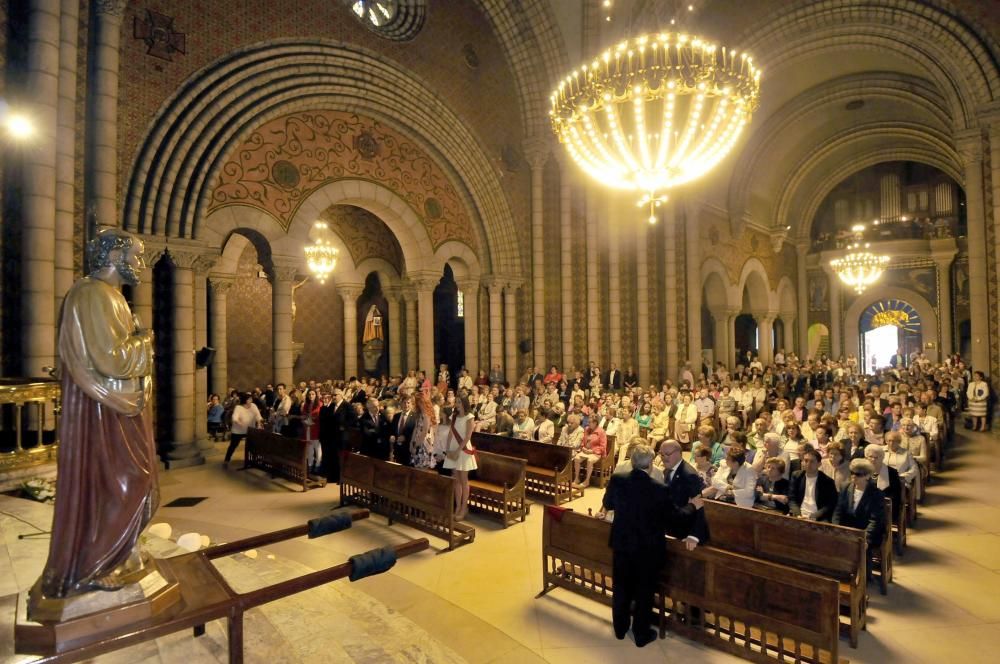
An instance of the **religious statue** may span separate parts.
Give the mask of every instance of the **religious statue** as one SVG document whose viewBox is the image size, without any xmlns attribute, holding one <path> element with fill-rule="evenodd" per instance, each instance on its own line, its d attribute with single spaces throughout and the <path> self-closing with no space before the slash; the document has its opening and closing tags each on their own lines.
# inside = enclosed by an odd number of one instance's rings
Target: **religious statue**
<svg viewBox="0 0 1000 664">
<path fill-rule="evenodd" d="M 366 316 L 362 341 L 362 352 L 364 359 L 364 369 L 368 372 L 373 373 L 377 372 L 379 360 L 382 356 L 385 347 L 382 315 L 376 306 L 372 304 Z"/>
<path fill-rule="evenodd" d="M 145 576 L 147 563 L 139 553 L 137 540 L 159 505 L 157 466 L 150 414 L 150 403 L 154 356 L 152 332 L 142 326 L 119 289 L 124 284 L 137 286 L 145 266 L 142 241 L 123 230 L 102 229 L 87 247 L 91 273 L 74 284 L 65 297 L 61 315 L 58 343 L 62 397 L 61 433 L 57 467 L 56 498 L 49 555 L 41 577 L 31 591 L 27 609 L 32 620 L 48 620 L 60 602 L 92 590 L 116 590 Z"/>
</svg>

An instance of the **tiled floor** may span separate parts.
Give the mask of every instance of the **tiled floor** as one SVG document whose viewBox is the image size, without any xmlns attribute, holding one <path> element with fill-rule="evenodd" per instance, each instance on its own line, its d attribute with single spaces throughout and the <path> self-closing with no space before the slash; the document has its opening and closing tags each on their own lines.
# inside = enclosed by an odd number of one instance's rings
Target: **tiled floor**
<svg viewBox="0 0 1000 664">
<path fill-rule="evenodd" d="M 426 634 L 439 644 L 443 658 L 455 656 L 470 662 L 585 662 L 739 661 L 729 656 L 672 636 L 642 650 L 613 638 L 608 608 L 559 589 L 538 600 L 533 597 L 541 586 L 541 509 L 535 508 L 526 522 L 503 529 L 493 521 L 473 514 L 471 521 L 478 531 L 475 543 L 438 556 L 443 541 L 431 537 L 431 550 L 401 560 L 391 572 L 350 585 L 345 592 L 363 594 L 407 622 L 413 641 L 423 643 L 423 653 L 434 647 L 423 639 Z M 872 594 L 868 629 L 855 651 L 842 640 L 841 654 L 854 662 L 995 661 L 1000 642 L 1000 494 L 997 490 L 995 454 L 1000 439 L 980 434 L 961 438 L 950 452 L 945 473 L 936 476 L 903 558 L 899 560 L 888 597 Z M 193 508 L 161 508 L 156 520 L 171 523 L 175 535 L 190 531 L 206 534 L 216 542 L 286 527 L 322 514 L 337 502 L 336 486 L 301 493 L 252 473 L 223 470 L 216 456 L 205 466 L 166 472 L 161 483 L 163 504 L 182 496 L 209 496 Z M 313 569 L 342 562 L 347 555 L 387 543 L 397 543 L 423 534 L 401 526 L 388 527 L 384 519 L 375 515 L 349 531 L 312 541 L 298 540 L 262 549 L 260 561 L 270 554 L 290 565 Z M 0 598 L 32 584 L 40 568 L 47 543 L 15 539 L 28 528 L 0 514 Z M 405 651 L 317 647 L 317 638 L 303 633 L 292 654 L 284 653 L 281 661 L 405 661 Z M 189 635 L 183 634 L 159 646 L 100 660 L 193 662 Z M 262 631 L 294 621 L 308 604 L 288 600 L 269 609 Z M 0 636 L 0 653 L 10 653 L 12 599 L 0 599 L 5 630 Z M 583 511 L 600 503 L 600 490 L 593 489 L 570 506 Z M 196 657 L 211 661 L 225 657 L 224 647 L 203 647 Z M 333 604 L 317 595 L 312 601 L 333 611 Z M 249 661 L 268 661 L 264 647 Z M 209 630 L 221 636 L 221 624 Z M 0 510 L 9 511 L 9 499 Z"/>
</svg>

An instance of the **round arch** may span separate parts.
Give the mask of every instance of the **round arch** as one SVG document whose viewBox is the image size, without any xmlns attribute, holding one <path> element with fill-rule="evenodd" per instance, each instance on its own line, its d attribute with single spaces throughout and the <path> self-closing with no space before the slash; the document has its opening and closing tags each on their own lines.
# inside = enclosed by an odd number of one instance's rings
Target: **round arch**
<svg viewBox="0 0 1000 664">
<path fill-rule="evenodd" d="M 727 271 L 724 265 L 718 258 L 710 257 L 701 264 L 700 279 L 702 287 L 704 305 L 711 310 L 734 310 L 739 308 L 739 302 L 732 285 Z"/>
<path fill-rule="evenodd" d="M 860 323 L 862 314 L 875 302 L 890 299 L 901 300 L 911 305 L 918 313 L 923 322 L 920 328 L 921 336 L 921 345 L 932 362 L 936 362 L 940 343 L 940 334 L 937 312 L 927 299 L 915 291 L 901 287 L 877 285 L 870 288 L 861 296 L 857 297 L 844 314 L 845 329 L 843 337 L 846 353 L 852 353 L 858 358 L 860 350 Z M 933 343 L 933 348 L 928 348 L 927 343 Z"/>
<path fill-rule="evenodd" d="M 757 314 L 768 312 L 774 309 L 771 302 L 771 291 L 766 271 L 759 259 L 752 257 L 744 263 L 738 285 L 739 307 L 742 308 L 745 293 L 749 301 L 751 312 Z"/>
</svg>

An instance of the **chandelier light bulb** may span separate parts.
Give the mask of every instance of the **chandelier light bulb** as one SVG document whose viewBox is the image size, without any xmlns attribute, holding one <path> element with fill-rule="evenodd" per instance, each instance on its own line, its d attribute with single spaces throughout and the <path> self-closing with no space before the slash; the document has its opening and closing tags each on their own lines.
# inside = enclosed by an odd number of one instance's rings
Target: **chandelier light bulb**
<svg viewBox="0 0 1000 664">
<path fill-rule="evenodd" d="M 316 221 L 309 234 L 312 242 L 304 247 L 307 265 L 310 271 L 321 284 L 325 284 L 326 280 L 335 269 L 339 251 L 333 244 L 331 234 L 326 223 L 322 221 Z"/>
<path fill-rule="evenodd" d="M 844 284 L 850 287 L 859 295 L 880 278 L 890 262 L 890 257 L 886 255 L 875 255 L 870 250 L 870 243 L 864 241 L 863 234 L 866 227 L 862 224 L 857 224 L 850 228 L 855 235 L 854 242 L 847 247 L 848 253 L 840 258 L 831 260 L 830 265 Z"/>
<path fill-rule="evenodd" d="M 653 219 L 657 202 L 665 201 L 667 191 L 692 181 L 707 173 L 729 154 L 759 103 L 760 72 L 749 55 L 721 48 L 699 37 L 671 31 L 627 39 L 564 78 L 550 96 L 552 127 L 570 156 L 589 176 L 611 188 L 639 193 Z"/>
<path fill-rule="evenodd" d="M 15 140 L 25 140 L 31 138 L 35 133 L 35 127 L 33 122 L 27 115 L 17 112 L 9 112 L 3 123 L 8 134 Z"/>
</svg>

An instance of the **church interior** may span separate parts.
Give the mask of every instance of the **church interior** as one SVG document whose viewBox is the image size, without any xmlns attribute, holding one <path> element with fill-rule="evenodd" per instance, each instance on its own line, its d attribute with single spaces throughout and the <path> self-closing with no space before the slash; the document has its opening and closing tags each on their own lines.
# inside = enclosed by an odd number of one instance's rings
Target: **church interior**
<svg viewBox="0 0 1000 664">
<path fill-rule="evenodd" d="M 1000 645 L 1000 496 L 993 489 L 997 435 L 988 429 L 1000 387 L 1000 2 L 998 0 L 0 0 L 0 662 L 31 662 L 46 654 L 20 647 L 23 598 L 44 570 L 63 437 L 60 319 L 76 282 L 91 274 L 87 249 L 103 229 L 122 229 L 142 243 L 146 271 L 122 290 L 137 331 L 149 332 L 152 393 L 148 396 L 160 504 L 138 541 L 164 559 L 300 525 L 348 502 L 372 511 L 344 533 L 269 543 L 217 559 L 216 570 L 237 593 L 319 572 L 373 547 L 400 547 L 424 536 L 427 549 L 401 558 L 389 572 L 292 594 L 239 615 L 247 662 L 627 662 L 695 660 L 918 662 L 993 660 Z M 840 442 L 869 402 L 894 433 L 912 409 L 930 455 L 905 450 L 916 479 L 905 487 L 866 588 L 864 536 L 850 601 L 811 558 L 827 535 L 765 511 L 728 549 L 720 525 L 704 547 L 669 554 L 705 575 L 704 604 L 680 581 L 661 588 L 665 636 L 637 649 L 638 639 L 617 640 L 611 622 L 610 567 L 589 569 L 572 538 L 553 573 L 552 537 L 576 517 L 601 512 L 616 460 L 676 436 L 693 467 L 702 426 L 730 461 L 727 411 L 763 461 L 763 439 L 752 438 L 760 411 L 771 417 L 795 458 L 784 413 Z M 506 410 L 517 439 L 521 396 L 536 436 L 543 418 L 567 436 L 575 416 L 587 442 L 594 425 L 633 419 L 642 442 L 622 435 L 598 452 L 594 479 L 553 480 L 555 489 L 539 495 L 529 456 L 521 465 L 519 518 L 483 509 L 452 519 L 451 476 L 445 534 L 410 505 L 397 514 L 376 484 L 348 496 L 349 442 L 336 470 L 313 459 L 311 416 L 299 434 L 302 469 L 251 434 L 233 456 L 233 403 L 258 398 L 270 434 L 278 385 L 363 395 L 386 420 L 405 410 L 404 388 L 435 395 L 451 413 L 474 380 L 497 415 L 474 402 L 480 477 L 472 476 L 474 495 L 497 458 L 519 457 L 487 444 Z M 207 619 L 199 637 L 188 628 L 63 657 L 105 663 L 233 660 L 233 619 Z M 786 614 L 823 612 L 792 593 L 829 581 L 835 624 L 808 629 Z M 760 541 L 800 532 L 802 539 L 783 548 Z M 735 390 L 762 395 L 723 409 Z"/>
</svg>

